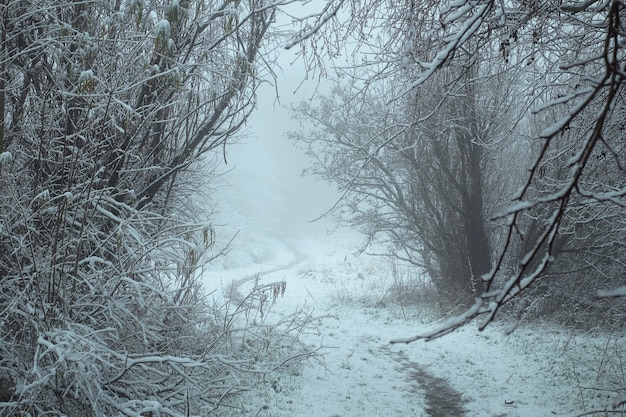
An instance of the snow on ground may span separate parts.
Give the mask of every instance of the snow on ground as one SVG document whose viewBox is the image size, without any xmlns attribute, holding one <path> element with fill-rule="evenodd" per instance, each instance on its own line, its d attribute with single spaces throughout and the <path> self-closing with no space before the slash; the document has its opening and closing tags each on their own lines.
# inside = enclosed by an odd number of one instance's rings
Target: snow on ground
<svg viewBox="0 0 626 417">
<path fill-rule="evenodd" d="M 624 336 L 582 332 L 545 325 L 522 326 L 511 335 L 504 335 L 504 324 L 495 323 L 480 333 L 472 324 L 442 338 L 428 342 L 419 341 L 408 345 L 389 345 L 390 340 L 419 333 L 435 325 L 436 315 L 419 306 L 401 307 L 387 297 L 393 282 L 391 263 L 384 257 L 355 254 L 354 234 L 338 233 L 333 235 L 273 243 L 270 257 L 261 262 L 235 267 L 220 267 L 207 273 L 207 284 L 226 288 L 230 282 L 242 280 L 238 291 L 249 291 L 254 282 L 243 278 L 258 273 L 261 284 L 285 280 L 287 284 L 286 292 L 272 307 L 269 319 L 281 317 L 304 307 L 321 319 L 314 331 L 302 335 L 302 342 L 323 353 L 323 365 L 313 361 L 301 370 L 286 372 L 272 384 L 273 390 L 262 392 L 255 400 L 258 404 L 256 416 L 290 417 L 455 416 L 460 412 L 449 407 L 453 403 L 465 410 L 467 416 L 505 417 L 573 416 L 610 404 L 612 393 L 603 389 L 617 383 L 626 386 L 618 375 L 626 371 L 618 360 L 624 359 Z"/>
</svg>

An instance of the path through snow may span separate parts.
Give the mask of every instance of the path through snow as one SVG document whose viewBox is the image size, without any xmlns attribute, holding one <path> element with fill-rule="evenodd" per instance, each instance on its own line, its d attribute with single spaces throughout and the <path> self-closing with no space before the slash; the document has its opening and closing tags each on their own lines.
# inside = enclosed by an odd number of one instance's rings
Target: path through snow
<svg viewBox="0 0 626 417">
<path fill-rule="evenodd" d="M 436 417 L 462 417 L 466 415 L 466 411 L 464 407 L 465 402 L 461 393 L 452 387 L 447 379 L 435 375 L 425 369 L 419 364 L 409 359 L 405 352 L 395 352 L 394 358 L 400 365 L 400 369 L 408 374 L 410 380 L 409 387 L 409 392 L 419 394 L 422 390 L 426 405 L 425 411 L 429 416 Z"/>
<path fill-rule="evenodd" d="M 510 336 L 505 336 L 501 327 L 494 324 L 481 333 L 470 325 L 440 339 L 406 345 L 389 345 L 388 340 L 412 335 L 428 328 L 434 319 L 418 307 L 402 308 L 389 302 L 385 297 L 391 284 L 391 269 L 385 258 L 354 254 L 353 241 L 340 236 L 325 240 L 307 239 L 277 244 L 275 258 L 262 264 L 211 272 L 211 276 L 219 276 L 223 282 L 236 282 L 234 288 L 243 293 L 251 289 L 257 272 L 260 284 L 287 281 L 286 294 L 277 300 L 270 313 L 270 320 L 292 313 L 297 309 L 305 309 L 320 318 L 318 327 L 302 336 L 302 341 L 313 349 L 321 348 L 324 358 L 324 366 L 314 363 L 298 371 L 285 373 L 272 384 L 273 389 L 252 400 L 259 403 L 257 417 L 307 417 L 432 416 L 513 417 L 574 416 L 591 407 L 599 407 L 611 401 L 607 394 L 599 394 L 591 400 L 581 388 L 584 384 L 594 385 L 593 365 L 601 351 L 587 337 L 551 327 L 541 330 L 522 327 Z M 572 364 L 577 361 L 578 369 Z"/>
</svg>

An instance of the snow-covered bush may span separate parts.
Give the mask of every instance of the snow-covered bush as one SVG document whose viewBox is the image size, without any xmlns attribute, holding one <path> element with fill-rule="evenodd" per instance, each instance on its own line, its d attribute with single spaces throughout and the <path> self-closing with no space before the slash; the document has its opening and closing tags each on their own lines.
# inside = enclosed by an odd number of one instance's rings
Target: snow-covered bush
<svg viewBox="0 0 626 417">
<path fill-rule="evenodd" d="M 206 254 L 215 241 L 207 214 L 194 201 L 194 194 L 214 177 L 201 175 L 210 154 L 221 155 L 224 143 L 236 133 L 253 108 L 257 57 L 265 42 L 273 10 L 246 3 L 239 7 L 241 22 L 225 31 L 231 15 L 219 10 L 223 3 L 153 1 L 111 2 L 96 0 L 73 3 L 39 0 L 4 4 L 2 11 L 2 46 L 0 50 L 0 195 L 0 415 L 134 416 L 178 416 L 205 415 L 252 386 L 258 378 L 285 362 L 286 358 L 259 361 L 274 342 L 241 351 L 242 328 L 247 335 L 256 334 L 242 313 L 209 304 L 200 287 L 197 270 L 212 256 Z"/>
<path fill-rule="evenodd" d="M 626 399 L 626 353 L 624 336 L 619 332 L 605 332 L 597 329 L 593 329 L 580 336 L 574 335 L 564 343 L 562 353 L 565 359 L 569 361 L 564 370 L 578 391 L 575 399 L 580 405 L 581 415 L 619 415 L 625 412 L 623 406 Z M 605 404 L 605 409 L 601 408 L 596 404 Z"/>
</svg>

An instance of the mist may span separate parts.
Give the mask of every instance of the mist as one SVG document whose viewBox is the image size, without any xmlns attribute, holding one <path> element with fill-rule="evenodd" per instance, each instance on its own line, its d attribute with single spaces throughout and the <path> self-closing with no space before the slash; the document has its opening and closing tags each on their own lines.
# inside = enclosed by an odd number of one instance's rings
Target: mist
<svg viewBox="0 0 626 417">
<path fill-rule="evenodd" d="M 327 232 L 335 228 L 333 220 L 324 215 L 336 202 L 340 196 L 335 186 L 303 174 L 303 170 L 310 165 L 309 158 L 285 136 L 287 132 L 301 129 L 299 123 L 291 118 L 289 107 L 309 98 L 324 84 L 316 80 L 305 80 L 306 74 L 301 62 L 292 63 L 292 52 L 283 50 L 279 58 L 279 66 L 276 70 L 276 86 L 266 83 L 259 88 L 257 107 L 248 121 L 246 127 L 236 143 L 228 146 L 226 152 L 226 164 L 220 180 L 223 186 L 218 188 L 218 218 L 224 219 L 230 229 L 235 228 L 241 233 L 251 233 L 268 238 L 286 238 Z"/>
</svg>

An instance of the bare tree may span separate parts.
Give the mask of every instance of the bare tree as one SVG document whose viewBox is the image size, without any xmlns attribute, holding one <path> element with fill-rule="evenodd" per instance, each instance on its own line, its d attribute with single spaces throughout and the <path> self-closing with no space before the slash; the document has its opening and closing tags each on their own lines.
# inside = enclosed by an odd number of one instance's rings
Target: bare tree
<svg viewBox="0 0 626 417">
<path fill-rule="evenodd" d="M 372 82 L 365 88 L 356 81 L 352 85 L 335 87 L 334 96 L 321 98 L 319 108 L 314 108 L 308 103 L 302 103 L 297 112 L 303 121 L 314 120 L 314 128 L 291 134 L 292 138 L 302 144 L 315 162 L 311 172 L 329 181 L 336 182 L 345 194 L 336 212 L 352 226 L 364 231 L 371 239 L 378 237 L 387 238 L 392 254 L 422 268 L 428 273 L 442 297 L 454 306 L 460 301 L 464 303 L 483 292 L 481 276 L 491 271 L 491 237 L 496 231 L 487 224 L 496 204 L 503 197 L 494 195 L 500 180 L 488 178 L 494 174 L 493 162 L 501 147 L 498 143 L 509 133 L 496 118 L 498 112 L 508 105 L 504 87 L 496 85 L 496 79 L 485 79 L 479 76 L 478 65 L 469 64 L 438 73 L 408 97 L 388 102 L 398 92 L 384 82 Z"/>
<path fill-rule="evenodd" d="M 321 39 L 310 42 L 325 45 L 317 51 L 340 50 L 349 39 L 367 57 L 354 65 L 371 69 L 369 76 L 362 76 L 364 86 L 378 79 L 395 79 L 402 87 L 389 101 L 410 95 L 438 74 L 454 66 L 459 55 L 468 53 L 491 57 L 489 62 L 499 64 L 492 69 L 484 66 L 486 73 L 504 71 L 519 77 L 515 92 L 522 116 L 517 120 L 520 132 L 534 138 L 527 172 L 507 209 L 501 210 L 497 219 L 508 227 L 506 234 L 499 237 L 491 271 L 483 277 L 485 292 L 464 315 L 433 332 L 418 337 L 430 338 L 444 334 L 479 316 L 484 316 L 480 329 L 489 324 L 503 306 L 519 299 L 530 288 L 550 284 L 548 268 L 568 251 L 573 258 L 584 249 L 586 268 L 602 259 L 599 285 L 583 286 L 594 295 L 623 295 L 623 286 L 614 291 L 594 291 L 598 286 L 619 287 L 619 275 L 623 276 L 621 219 L 625 206 L 624 160 L 620 129 L 623 104 L 624 29 L 622 23 L 625 4 L 621 0 L 599 1 L 527 2 L 469 1 L 447 2 L 390 2 L 375 0 L 366 2 L 333 2 L 338 6 L 350 8 L 351 18 L 342 25 L 320 26 Z M 610 244 L 604 245 L 594 238 L 604 234 L 610 239 Z M 397 77 L 408 68 L 413 72 L 410 78 Z M 417 34 L 426 42 L 413 42 Z M 594 229 L 595 233 L 584 233 L 584 229 Z M 304 51 L 315 55 L 315 48 Z"/>
</svg>

